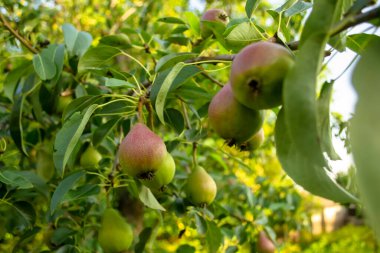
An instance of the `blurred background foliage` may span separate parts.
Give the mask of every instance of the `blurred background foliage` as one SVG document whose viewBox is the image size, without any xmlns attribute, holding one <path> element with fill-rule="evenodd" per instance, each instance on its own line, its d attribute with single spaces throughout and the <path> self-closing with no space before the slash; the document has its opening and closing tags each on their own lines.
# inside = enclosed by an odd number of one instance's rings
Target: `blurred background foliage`
<svg viewBox="0 0 380 253">
<path fill-rule="evenodd" d="M 375 252 L 376 248 L 374 237 L 366 227 L 351 225 L 332 233 L 317 235 L 312 233 L 312 215 L 323 210 L 323 201 L 302 191 L 283 172 L 276 156 L 274 145 L 274 131 L 275 113 L 267 110 L 264 128 L 266 137 L 264 145 L 254 152 L 240 152 L 236 149 L 228 147 L 216 134 L 208 130 L 205 110 L 211 98 L 220 89 L 210 79 L 198 76 L 186 82 L 199 88 L 181 92 L 187 107 L 191 124 L 197 126 L 197 131 L 186 130 L 181 136 L 173 128 L 156 125 L 156 131 L 165 141 L 176 162 L 177 170 L 174 181 L 167 191 L 156 198 L 169 212 L 161 212 L 144 207 L 130 188 L 126 189 L 125 185 L 136 185 L 127 177 L 106 178 L 110 173 L 119 137 L 118 131 L 113 132 L 99 144 L 98 149 L 103 157 L 100 167 L 82 177 L 52 217 L 48 214 L 51 195 L 62 180 L 57 174 L 45 176 L 38 172 L 39 158 L 45 152 L 44 148 L 51 147 L 57 132 L 61 126 L 61 113 L 50 109 L 46 105 L 42 122 L 33 120 L 33 101 L 27 100 L 22 119 L 26 144 L 29 157 L 23 156 L 9 136 L 12 107 L 4 85 L 12 70 L 23 67 L 32 57 L 10 33 L 1 27 L 0 72 L 0 141 L 7 146 L 0 154 L 0 167 L 2 172 L 11 170 L 20 171 L 32 182 L 33 188 L 18 174 L 2 174 L 0 186 L 0 252 L 37 252 L 53 250 L 60 252 L 101 252 L 96 236 L 101 214 L 109 198 L 134 227 L 137 243 L 146 240 L 145 252 L 209 252 L 209 237 L 226 237 L 219 252 L 254 252 L 259 231 L 264 230 L 277 244 L 280 252 Z M 200 37 L 199 28 L 187 29 L 184 24 L 159 22 L 162 17 L 176 17 L 188 23 L 196 23 L 202 12 L 194 9 L 191 1 L 179 0 L 132 0 L 128 1 L 116 0 L 109 1 L 93 0 L 20 1 L 4 0 L 0 10 L 7 18 L 14 28 L 39 51 L 50 44 L 63 43 L 62 25 L 69 22 L 79 31 L 87 31 L 93 38 L 92 46 L 96 46 L 105 35 L 125 33 L 132 45 L 128 52 L 150 68 L 154 68 L 155 61 L 169 52 L 188 52 L 197 47 Z M 181 188 L 191 165 L 192 139 L 198 140 L 198 161 L 213 177 L 217 183 L 218 193 L 215 202 L 207 209 L 194 208 L 184 200 Z M 62 79 L 57 83 L 59 87 L 51 99 L 56 101 L 62 92 L 70 90 L 78 97 L 82 94 L 95 95 L 110 92 L 109 87 L 102 86 L 101 80 L 95 76 L 77 78 L 73 64 L 66 59 Z M 266 10 L 274 7 L 264 0 L 253 16 L 259 26 L 263 28 L 267 37 L 272 37 L 277 30 L 276 21 Z M 244 1 L 236 0 L 206 1 L 206 8 L 224 8 L 232 18 L 245 18 Z M 77 171 L 79 157 L 87 145 L 93 132 L 105 121 L 97 116 L 86 129 L 67 173 Z M 228 82 L 229 64 L 205 65 L 208 75 L 222 83 Z M 301 27 L 304 12 L 291 18 L 288 23 L 289 38 L 295 39 Z M 113 63 L 121 70 L 127 72 L 134 70 L 136 63 L 125 57 L 117 57 Z M 210 43 L 204 55 L 231 53 L 217 43 Z M 352 191 L 356 191 L 352 177 L 342 174 L 341 183 Z M 167 103 L 180 112 L 182 105 L 174 98 Z M 111 92 L 123 94 L 128 91 L 124 88 L 112 88 Z M 128 132 L 130 121 L 123 124 L 121 131 Z M 13 178 L 14 182 L 8 185 L 6 175 Z M 47 151 L 44 161 L 53 155 Z M 186 128 L 183 121 L 178 128 Z M 143 82 L 141 73 L 135 73 Z M 57 108 L 57 102 L 49 103 Z"/>
</svg>

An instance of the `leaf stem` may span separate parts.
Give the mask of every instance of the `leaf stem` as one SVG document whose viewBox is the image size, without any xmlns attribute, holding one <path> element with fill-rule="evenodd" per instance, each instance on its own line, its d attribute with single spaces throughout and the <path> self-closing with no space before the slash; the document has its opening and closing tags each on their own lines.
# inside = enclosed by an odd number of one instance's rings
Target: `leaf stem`
<svg viewBox="0 0 380 253">
<path fill-rule="evenodd" d="M 28 40 L 23 37 L 15 30 L 14 30 L 6 19 L 0 11 L 0 19 L 6 29 L 15 37 L 31 52 L 34 54 L 38 54 L 38 53 L 37 49 L 34 48 Z"/>
</svg>

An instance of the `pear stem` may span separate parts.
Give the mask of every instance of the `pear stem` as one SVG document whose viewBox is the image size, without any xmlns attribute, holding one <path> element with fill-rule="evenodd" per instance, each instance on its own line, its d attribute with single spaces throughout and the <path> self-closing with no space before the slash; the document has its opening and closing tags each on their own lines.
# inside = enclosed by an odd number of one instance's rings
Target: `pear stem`
<svg viewBox="0 0 380 253">
<path fill-rule="evenodd" d="M 143 112 L 143 106 L 145 103 L 145 99 L 142 95 L 139 99 L 138 106 L 137 105 L 138 116 L 137 114 L 138 118 L 138 121 L 139 123 L 143 123 L 144 125 Z"/>
<path fill-rule="evenodd" d="M 193 160 L 193 167 L 196 168 L 198 164 L 197 161 L 197 142 L 193 142 L 192 146 L 193 148 L 192 156 Z"/>
</svg>

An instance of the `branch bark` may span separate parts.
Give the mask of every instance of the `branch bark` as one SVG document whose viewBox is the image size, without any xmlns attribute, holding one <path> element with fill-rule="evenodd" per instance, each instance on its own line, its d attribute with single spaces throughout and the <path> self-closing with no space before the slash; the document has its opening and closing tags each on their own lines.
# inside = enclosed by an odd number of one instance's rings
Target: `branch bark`
<svg viewBox="0 0 380 253">
<path fill-rule="evenodd" d="M 9 23 L 3 15 L 4 14 L 0 13 L 0 19 L 6 29 L 16 38 L 31 52 L 34 54 L 38 54 L 38 53 L 37 49 L 34 48 L 29 41 L 20 35 L 17 31 L 13 29 Z"/>
</svg>

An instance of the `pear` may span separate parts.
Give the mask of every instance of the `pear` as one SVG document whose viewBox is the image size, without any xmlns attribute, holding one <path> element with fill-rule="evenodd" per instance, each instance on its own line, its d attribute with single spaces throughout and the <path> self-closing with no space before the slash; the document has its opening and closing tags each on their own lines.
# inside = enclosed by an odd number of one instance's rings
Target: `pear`
<svg viewBox="0 0 380 253">
<path fill-rule="evenodd" d="M 128 175 L 142 179 L 152 179 L 155 173 L 159 168 L 167 153 L 166 147 L 162 139 L 142 123 L 138 123 L 131 129 L 120 145 L 118 152 L 118 156 L 121 167 Z"/>
<path fill-rule="evenodd" d="M 110 208 L 104 211 L 101 224 L 101 227 L 98 233 L 98 241 L 105 253 L 119 253 L 127 250 L 131 246 L 133 239 L 133 232 L 131 227 L 120 214 L 117 210 Z"/>
<path fill-rule="evenodd" d="M 91 144 L 82 154 L 80 158 L 80 165 L 85 168 L 97 167 L 101 159 L 102 159 L 102 156 Z"/>
<path fill-rule="evenodd" d="M 59 96 L 57 105 L 56 110 L 58 113 L 62 113 L 67 106 L 73 101 L 73 99 L 71 95 L 67 95 L 69 96 Z"/>
<path fill-rule="evenodd" d="M 217 192 L 217 188 L 216 184 L 214 180 L 206 171 L 203 167 L 197 165 L 193 170 L 189 176 L 184 187 L 185 192 L 188 198 L 194 205 L 205 206 L 211 204 L 215 197 Z"/>
<path fill-rule="evenodd" d="M 52 153 L 47 151 L 47 150 L 43 148 L 37 151 L 37 160 L 36 171 L 39 176 L 47 182 L 48 181 L 54 176 L 55 172 L 55 168 L 53 159 L 53 155 Z"/>
<path fill-rule="evenodd" d="M 241 150 L 246 151 L 253 151 L 257 149 L 263 144 L 265 137 L 264 131 L 262 127 L 258 132 L 251 137 L 247 142 L 243 143 L 240 147 Z"/>
<path fill-rule="evenodd" d="M 282 104 L 282 90 L 283 82 L 289 70 L 294 65 L 294 60 L 289 50 L 282 46 L 275 43 L 262 41 L 248 45 L 239 52 L 234 59 L 231 67 L 230 78 L 233 93 L 235 97 L 239 102 L 248 107 L 256 110 L 273 108 Z"/>
<path fill-rule="evenodd" d="M 159 166 L 157 171 L 151 180 L 147 179 L 141 179 L 142 184 L 143 184 L 148 187 L 155 192 L 163 191 L 165 186 L 169 184 L 173 179 L 175 174 L 175 163 L 173 158 L 171 154 L 168 152 L 166 156 L 162 162 Z"/>
<path fill-rule="evenodd" d="M 274 253 L 276 249 L 275 245 L 274 244 L 267 236 L 264 231 L 260 231 L 258 240 L 257 247 L 258 253 Z"/>
<path fill-rule="evenodd" d="M 200 29 L 202 38 L 206 38 L 212 35 L 212 30 L 206 26 L 203 22 L 204 21 L 209 21 L 214 22 L 222 27 L 225 27 L 229 21 L 228 15 L 227 14 L 224 10 L 218 9 L 209 9 L 203 14 L 201 18 Z"/>
<path fill-rule="evenodd" d="M 213 98 L 208 109 L 209 121 L 211 126 L 216 132 L 220 136 L 226 140 L 229 145 L 240 144 L 246 141 L 261 128 L 263 121 L 263 113 L 260 111 L 251 109 L 239 103 L 235 98 L 232 92 L 231 85 L 227 83 Z"/>
</svg>

